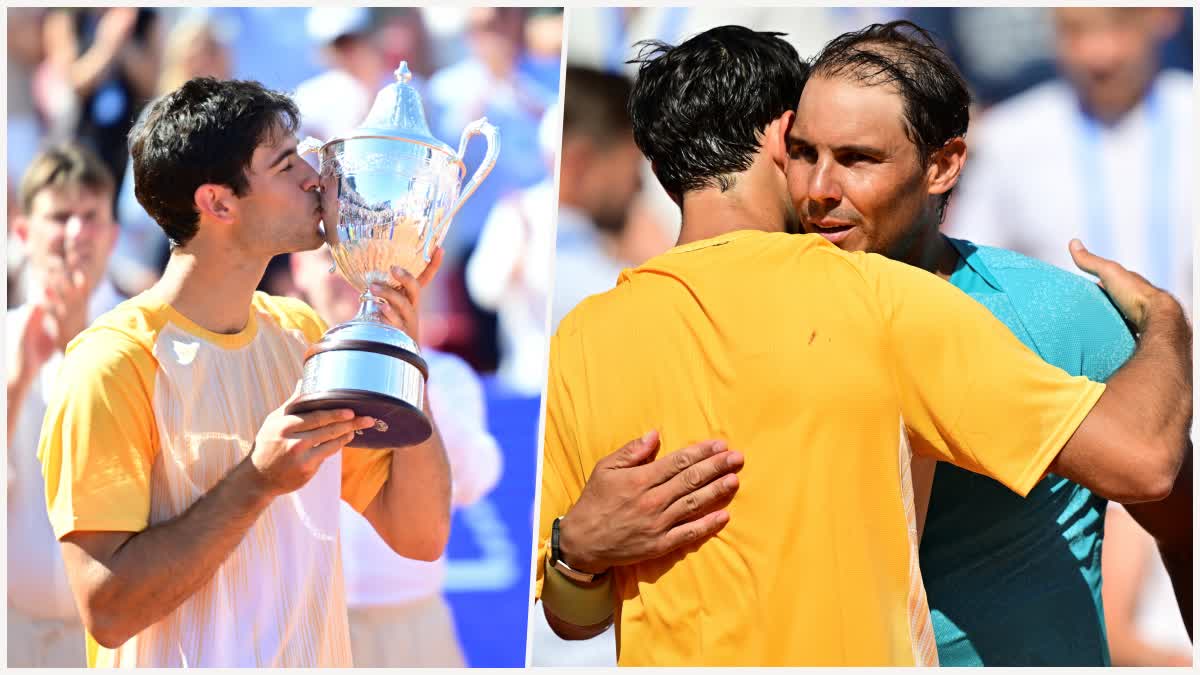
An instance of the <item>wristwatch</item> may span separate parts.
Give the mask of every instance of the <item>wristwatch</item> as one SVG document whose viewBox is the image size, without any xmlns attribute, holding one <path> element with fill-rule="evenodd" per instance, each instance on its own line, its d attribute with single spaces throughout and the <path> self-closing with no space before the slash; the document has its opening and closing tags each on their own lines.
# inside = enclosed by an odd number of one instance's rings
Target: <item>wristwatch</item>
<svg viewBox="0 0 1200 675">
<path fill-rule="evenodd" d="M 607 573 L 607 571 L 596 574 L 575 570 L 562 560 L 559 544 L 560 538 L 560 522 L 564 518 L 560 516 L 553 521 L 550 543 L 550 565 L 565 576 L 573 581 L 583 584 L 590 584 Z"/>
</svg>

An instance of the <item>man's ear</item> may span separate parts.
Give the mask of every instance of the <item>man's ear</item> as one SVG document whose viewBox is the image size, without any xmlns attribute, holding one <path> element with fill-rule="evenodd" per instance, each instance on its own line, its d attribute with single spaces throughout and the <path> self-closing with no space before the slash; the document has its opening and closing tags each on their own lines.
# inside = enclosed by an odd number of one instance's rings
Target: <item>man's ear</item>
<svg viewBox="0 0 1200 675">
<path fill-rule="evenodd" d="M 782 170 L 786 170 L 788 156 L 787 149 L 788 143 L 787 138 L 795 119 L 795 111 L 789 110 L 768 125 L 764 139 L 765 149 L 770 159 Z"/>
<path fill-rule="evenodd" d="M 194 193 L 194 202 L 202 219 L 226 223 L 232 223 L 237 217 L 238 206 L 237 198 L 230 187 L 217 184 L 207 183 L 199 186 Z"/>
<path fill-rule="evenodd" d="M 963 137 L 955 137 L 934 153 L 927 169 L 927 178 L 929 183 L 928 194 L 933 195 L 944 194 L 952 189 L 959 179 L 967 154 L 967 146 Z"/>
</svg>

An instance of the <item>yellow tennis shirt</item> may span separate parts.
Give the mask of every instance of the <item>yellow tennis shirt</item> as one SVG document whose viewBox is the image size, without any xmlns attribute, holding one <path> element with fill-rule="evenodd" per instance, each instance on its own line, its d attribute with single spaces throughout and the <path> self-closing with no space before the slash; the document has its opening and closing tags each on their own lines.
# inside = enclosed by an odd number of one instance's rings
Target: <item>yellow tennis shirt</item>
<svg viewBox="0 0 1200 675">
<path fill-rule="evenodd" d="M 730 522 L 717 536 L 659 559 L 614 570 L 620 665 L 934 665 L 937 655 L 919 569 L 909 462 L 914 452 L 993 477 L 1022 495 L 1032 488 L 1100 396 L 1104 385 L 1067 375 L 1024 347 L 1002 323 L 964 293 L 927 272 L 874 255 L 844 252 L 817 236 L 741 231 L 675 248 L 622 275 L 614 289 L 585 300 L 563 320 L 551 344 L 539 526 L 541 542 L 548 540 L 552 522 L 576 501 L 596 461 L 651 429 L 661 430 L 661 454 L 707 438 L 721 438 L 746 455 L 740 489 L 729 507 Z"/>
<path fill-rule="evenodd" d="M 180 515 L 248 455 L 264 418 L 288 398 L 300 377 L 306 346 L 321 337 L 325 325 L 307 305 L 295 300 L 255 293 L 245 329 L 236 334 L 217 334 L 198 326 L 148 291 L 120 305 L 71 341 L 44 421 L 39 448 L 51 525 L 59 539 L 74 531 L 139 531 Z M 89 666 L 112 666 L 350 666 L 351 658 L 338 532 L 340 499 L 363 512 L 389 476 L 391 453 L 348 448 L 328 458 L 306 486 L 273 500 L 210 580 L 172 612 L 113 650 L 88 639 Z"/>
</svg>

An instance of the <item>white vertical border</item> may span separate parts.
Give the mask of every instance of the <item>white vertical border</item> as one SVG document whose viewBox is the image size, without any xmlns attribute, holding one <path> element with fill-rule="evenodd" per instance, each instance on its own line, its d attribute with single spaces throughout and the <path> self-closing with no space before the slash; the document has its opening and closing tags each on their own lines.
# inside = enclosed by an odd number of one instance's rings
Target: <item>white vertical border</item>
<svg viewBox="0 0 1200 675">
<path fill-rule="evenodd" d="M 531 510 L 532 532 L 530 548 L 527 626 L 525 641 L 525 657 L 524 668 L 531 668 L 532 646 L 534 637 L 535 611 L 534 593 L 538 560 L 539 532 L 545 430 L 552 318 L 552 307 L 556 278 L 557 232 L 560 209 L 559 193 L 562 152 L 562 137 L 568 55 L 567 30 L 570 13 L 569 5 L 563 4 L 563 38 L 560 50 L 560 75 L 557 105 L 558 118 L 554 176 L 554 244 L 548 263 L 550 267 L 549 283 L 547 287 L 544 335 L 544 358 L 546 377 L 542 387 L 537 433 L 534 496 Z"/>
</svg>

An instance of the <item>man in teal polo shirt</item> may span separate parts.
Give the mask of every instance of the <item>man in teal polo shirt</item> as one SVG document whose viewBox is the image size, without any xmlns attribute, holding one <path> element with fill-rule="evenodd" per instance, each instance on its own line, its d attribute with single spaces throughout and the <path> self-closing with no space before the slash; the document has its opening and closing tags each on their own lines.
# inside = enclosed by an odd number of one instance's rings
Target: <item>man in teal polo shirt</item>
<svg viewBox="0 0 1200 675">
<path fill-rule="evenodd" d="M 1120 315 L 1097 286 L 1078 276 L 1013 252 L 944 237 L 939 228 L 950 191 L 965 161 L 969 95 L 958 71 L 922 30 L 906 22 L 894 22 L 839 36 L 816 56 L 789 135 L 789 188 L 806 232 L 820 233 L 844 249 L 879 253 L 940 275 L 981 303 L 1045 360 L 1073 374 L 1104 381 L 1133 353 L 1134 340 Z M 1110 665 L 1100 590 L 1101 551 L 1106 501 L 1067 479 L 1048 474 L 1024 500 L 994 480 L 940 463 L 934 472 L 919 556 L 942 665 Z M 1129 510 L 1158 540 L 1191 633 L 1191 478 L 1190 453 L 1171 497 L 1159 503 L 1130 505 Z M 934 191 L 923 187 L 948 184 L 951 188 Z"/>
</svg>

